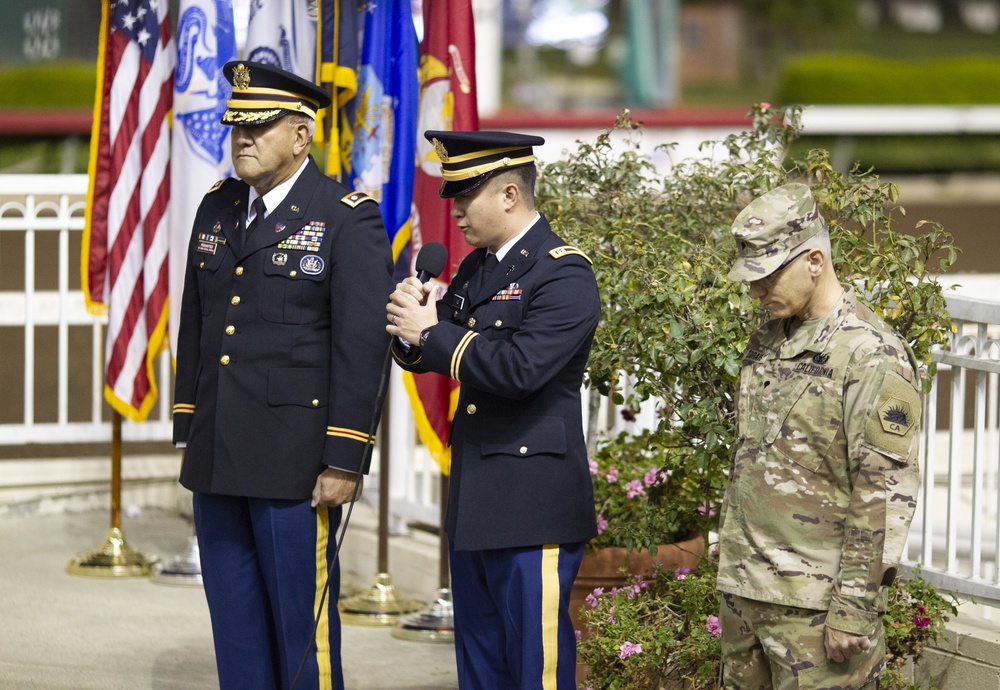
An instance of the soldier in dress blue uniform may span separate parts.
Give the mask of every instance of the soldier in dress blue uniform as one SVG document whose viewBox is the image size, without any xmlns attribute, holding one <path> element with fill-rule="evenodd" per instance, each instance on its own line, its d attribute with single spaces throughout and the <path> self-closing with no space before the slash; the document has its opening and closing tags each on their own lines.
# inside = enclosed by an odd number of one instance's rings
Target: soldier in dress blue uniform
<svg viewBox="0 0 1000 690">
<path fill-rule="evenodd" d="M 435 288 L 410 277 L 396 287 L 386 308 L 395 359 L 405 370 L 446 374 L 462 383 L 451 434 L 452 462 L 446 521 L 452 579 L 459 686 L 468 689 L 575 688 L 576 638 L 567 604 L 587 540 L 596 535 L 596 519 L 582 423 L 581 383 L 600 310 L 596 281 L 588 258 L 556 236 L 534 205 L 535 170 L 533 148 L 545 142 L 539 137 L 503 132 L 461 132 L 429 131 L 425 133 L 442 161 L 442 197 L 454 199 L 453 215 L 467 242 L 477 248 L 463 261 L 442 300 L 428 299 Z"/>
<path fill-rule="evenodd" d="M 379 397 L 380 371 L 389 342 L 382 319 L 386 297 L 392 290 L 391 251 L 377 203 L 324 176 L 309 156 L 316 111 L 331 104 L 331 97 L 316 85 L 274 67 L 248 62 L 229 62 L 223 69 L 234 90 L 221 121 L 232 126 L 232 157 L 239 179 L 225 179 L 210 190 L 199 207 L 190 241 L 180 324 L 174 411 L 174 442 L 186 449 L 179 481 L 194 492 L 194 516 L 211 619 L 221 688 L 288 688 L 308 650 L 309 656 L 296 688 L 343 688 L 338 612 L 339 566 L 330 569 L 342 509 L 368 469 L 371 422 Z M 329 575 L 330 596 L 321 612 L 315 608 Z"/>
</svg>

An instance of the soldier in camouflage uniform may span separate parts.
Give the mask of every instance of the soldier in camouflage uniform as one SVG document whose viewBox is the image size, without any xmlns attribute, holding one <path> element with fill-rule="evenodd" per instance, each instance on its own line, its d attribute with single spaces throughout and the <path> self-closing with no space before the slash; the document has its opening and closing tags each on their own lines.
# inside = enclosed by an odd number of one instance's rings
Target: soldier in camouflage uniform
<svg viewBox="0 0 1000 690">
<path fill-rule="evenodd" d="M 833 268 L 827 226 L 807 185 L 787 184 L 756 199 L 741 212 L 731 227 L 740 253 L 728 277 L 750 283 L 750 293 L 773 317 L 752 336 L 744 354 L 738 394 L 737 433 L 720 528 L 720 572 L 722 649 L 726 689 L 874 690 L 884 668 L 884 637 L 881 620 L 915 506 L 919 478 L 918 433 L 921 398 L 917 365 L 906 342 L 859 301 L 850 286 L 840 284 Z"/>
</svg>

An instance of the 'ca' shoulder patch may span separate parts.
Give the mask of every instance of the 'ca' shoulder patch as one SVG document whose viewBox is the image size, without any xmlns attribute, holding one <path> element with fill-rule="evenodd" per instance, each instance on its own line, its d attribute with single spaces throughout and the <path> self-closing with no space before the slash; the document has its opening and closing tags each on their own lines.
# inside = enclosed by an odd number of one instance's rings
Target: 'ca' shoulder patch
<svg viewBox="0 0 1000 690">
<path fill-rule="evenodd" d="M 866 442 L 873 447 L 896 459 L 906 460 L 909 452 L 915 431 L 918 427 L 920 411 L 920 396 L 911 383 L 895 372 L 888 372 L 885 377 L 879 397 L 869 417 L 865 433 Z"/>
<path fill-rule="evenodd" d="M 355 191 L 345 196 L 341 200 L 341 202 L 353 208 L 357 207 L 361 203 L 365 201 L 374 201 L 376 200 L 362 192 Z"/>
<path fill-rule="evenodd" d="M 555 259 L 559 259 L 571 255 L 578 255 L 584 258 L 589 263 L 594 263 L 587 255 L 577 248 L 569 245 L 564 245 L 550 250 L 549 254 Z"/>
</svg>

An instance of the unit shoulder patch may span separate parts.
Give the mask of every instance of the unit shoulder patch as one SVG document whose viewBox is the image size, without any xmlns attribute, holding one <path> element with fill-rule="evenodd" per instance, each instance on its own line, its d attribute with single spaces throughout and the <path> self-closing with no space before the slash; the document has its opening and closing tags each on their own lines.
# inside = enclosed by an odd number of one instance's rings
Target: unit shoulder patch
<svg viewBox="0 0 1000 690">
<path fill-rule="evenodd" d="M 345 195 L 341 200 L 341 202 L 353 208 L 357 207 L 360 204 L 365 201 L 370 201 L 375 202 L 375 199 L 362 192 L 356 192 L 358 191 Z"/>
<path fill-rule="evenodd" d="M 870 446 L 894 459 L 906 461 L 918 426 L 921 406 L 920 395 L 913 385 L 895 372 L 888 372 L 885 377 L 879 396 L 869 416 L 865 431 L 865 442 Z"/>
<path fill-rule="evenodd" d="M 578 255 L 584 258 L 588 263 L 593 264 L 592 260 L 583 252 L 577 248 L 569 245 L 565 245 L 552 249 L 549 253 L 554 259 L 558 259 L 572 255 Z"/>
</svg>

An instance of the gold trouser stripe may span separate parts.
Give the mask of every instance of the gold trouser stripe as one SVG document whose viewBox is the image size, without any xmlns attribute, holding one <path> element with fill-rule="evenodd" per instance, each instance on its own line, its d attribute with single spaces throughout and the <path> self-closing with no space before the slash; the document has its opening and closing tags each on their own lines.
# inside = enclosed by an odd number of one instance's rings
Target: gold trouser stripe
<svg viewBox="0 0 1000 690">
<path fill-rule="evenodd" d="M 560 583 L 558 570 L 560 550 L 559 545 L 544 545 L 542 549 L 541 564 L 541 573 L 542 593 L 541 612 L 543 664 L 541 686 L 545 690 L 557 690 L 558 639 L 560 592 Z"/>
<path fill-rule="evenodd" d="M 321 599 L 326 588 L 328 577 L 327 551 L 329 536 L 329 510 L 324 508 L 319 508 L 316 512 L 317 517 L 316 530 L 316 583 L 314 603 L 314 609 L 318 616 L 318 624 L 316 628 L 316 657 L 318 668 L 319 686 L 320 690 L 332 690 L 332 674 L 329 639 L 329 620 L 330 592 L 320 609 Z"/>
<path fill-rule="evenodd" d="M 465 351 L 471 341 L 479 333 L 469 332 L 460 341 L 453 354 L 450 367 L 450 377 L 459 382 L 460 364 Z"/>
</svg>

